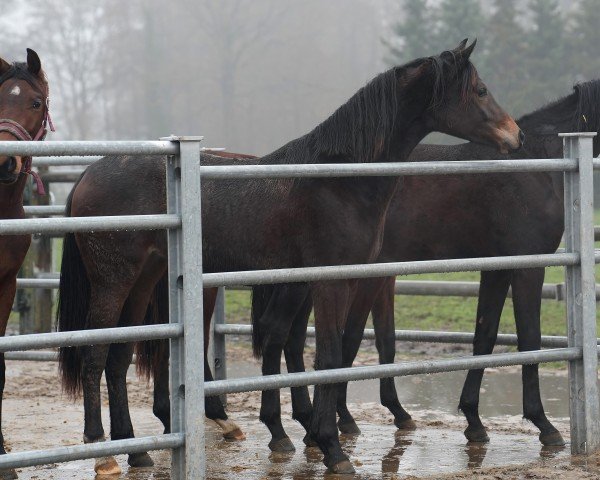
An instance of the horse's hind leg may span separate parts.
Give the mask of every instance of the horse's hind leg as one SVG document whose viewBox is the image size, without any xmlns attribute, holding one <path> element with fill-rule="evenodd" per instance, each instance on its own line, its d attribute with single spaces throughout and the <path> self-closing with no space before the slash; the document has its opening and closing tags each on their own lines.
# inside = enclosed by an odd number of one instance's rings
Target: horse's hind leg
<svg viewBox="0 0 600 480">
<path fill-rule="evenodd" d="M 312 299 L 308 293 L 303 305 L 295 316 L 289 333 L 287 342 L 284 347 L 284 353 L 286 361 L 287 369 L 289 373 L 304 372 L 305 368 L 303 354 L 305 345 L 307 325 L 312 307 Z M 310 447 L 317 446 L 315 441 L 310 438 L 309 432 L 312 413 L 312 406 L 307 385 L 302 387 L 291 387 L 292 409 L 292 418 L 300 423 L 307 432 L 303 440 L 306 445 Z"/>
<path fill-rule="evenodd" d="M 160 420 L 164 427 L 164 434 L 171 433 L 170 414 L 169 379 L 169 366 L 168 347 L 164 349 L 164 357 L 158 361 L 154 369 L 153 412 L 154 415 Z"/>
<path fill-rule="evenodd" d="M 389 364 L 394 362 L 396 345 L 395 336 L 394 302 L 395 292 L 395 277 L 390 277 L 385 279 L 385 283 L 375 300 L 372 310 L 376 341 L 380 364 Z M 388 408 L 394 416 L 394 423 L 398 429 L 405 430 L 410 430 L 415 428 L 415 424 L 410 415 L 401 405 L 398 398 L 395 386 L 394 378 L 382 378 L 380 381 L 380 396 L 382 405 Z"/>
<path fill-rule="evenodd" d="M 106 377 L 109 400 L 111 427 L 111 440 L 125 439 L 134 437 L 133 428 L 128 407 L 127 391 L 126 384 L 126 375 L 133 356 L 133 344 L 129 343 L 123 344 L 112 344 L 110 347 L 105 371 Z M 130 454 L 128 458 L 129 465 L 135 467 L 147 467 L 153 465 L 153 461 L 147 453 L 143 452 L 142 453 Z"/>
<path fill-rule="evenodd" d="M 511 280 L 512 271 L 497 271 L 481 272 L 480 288 L 476 322 L 476 327 L 473 348 L 474 355 L 480 355 L 492 353 L 496 340 L 501 313 Z M 464 414 L 468 422 L 468 426 L 464 433 L 467 439 L 472 442 L 488 442 L 489 438 L 479 416 L 478 410 L 480 390 L 484 369 L 469 370 L 460 399 L 459 408 Z"/>
<path fill-rule="evenodd" d="M 82 348 L 82 380 L 85 416 L 84 443 L 93 443 L 105 440 L 104 430 L 102 425 L 100 391 L 100 379 L 105 368 L 109 349 L 109 345 L 95 345 Z M 92 329 L 116 327 L 118 324 L 121 308 L 125 299 L 123 292 L 128 292 L 127 288 L 118 288 L 114 285 L 102 286 L 92 285 L 91 290 L 88 328 Z M 96 458 L 95 468 L 96 474 L 118 474 L 122 471 L 112 456 Z"/>
<path fill-rule="evenodd" d="M 350 305 L 350 281 L 324 281 L 311 283 L 311 291 L 314 304 L 316 335 L 316 350 L 315 369 L 322 370 L 340 368 L 342 363 L 342 337 Z M 336 404 L 339 385 L 333 384 L 316 385 L 313 402 L 313 413 L 311 421 L 311 437 L 315 439 L 324 454 L 324 463 L 332 473 L 341 474 L 347 474 L 354 473 L 354 469 L 348 458 L 342 450 L 338 435 L 336 423 Z"/>
<path fill-rule="evenodd" d="M 16 289 L 16 279 L 12 276 L 4 282 L 0 281 L 1 288 L 0 289 L 0 336 L 4 336 Z M 2 400 L 5 383 L 5 362 L 4 353 L 0 353 L 0 425 L 1 427 L 2 407 Z M 5 480 L 18 478 L 15 469 L 4 469 L 0 470 L 0 479 Z M 0 454 L 5 454 L 4 441 L 3 435 L 0 428 Z"/>
<path fill-rule="evenodd" d="M 511 281 L 519 351 L 539 350 L 541 346 L 540 313 L 541 305 L 541 295 L 545 270 L 542 268 L 532 269 L 516 270 Z M 538 365 L 522 365 L 523 401 L 524 417 L 536 425 L 540 431 L 539 439 L 545 446 L 561 446 L 565 444 L 561 435 L 546 417 L 541 399 L 539 382 Z"/>
<path fill-rule="evenodd" d="M 133 344 L 111 344 L 105 371 L 109 397 L 111 425 L 111 439 L 117 439 L 134 438 L 134 433 L 129 411 L 126 381 L 126 375 L 132 359 L 133 351 Z M 162 274 L 162 264 L 150 258 L 146 263 L 135 285 L 131 290 L 122 310 L 119 322 L 119 326 L 137 326 L 143 324 L 148 305 L 156 283 Z M 153 462 L 147 452 L 129 454 L 128 461 L 129 465 L 135 467 L 143 467 L 152 466 Z"/>
<path fill-rule="evenodd" d="M 267 308 L 259 320 L 260 330 L 264 332 L 262 348 L 263 359 L 262 366 L 262 375 L 280 374 L 281 358 L 284 347 L 287 342 L 291 326 L 298 311 L 303 306 L 307 290 L 305 285 L 284 284 L 276 286 L 273 290 Z M 295 451 L 295 447 L 284 430 L 281 419 L 280 389 L 262 391 L 260 419 L 268 428 L 272 436 L 268 446 L 272 451 L 283 452 Z"/>
<path fill-rule="evenodd" d="M 218 396 L 205 397 L 205 415 L 210 419 L 216 422 L 222 430 L 223 437 L 228 440 L 245 440 L 245 435 L 237 424 L 228 418 L 222 403 Z M 208 355 L 211 322 L 216 302 L 218 288 L 209 288 L 203 290 L 203 307 L 204 317 L 203 321 L 204 329 L 204 381 L 209 382 L 214 380 L 209 362 Z"/>
</svg>

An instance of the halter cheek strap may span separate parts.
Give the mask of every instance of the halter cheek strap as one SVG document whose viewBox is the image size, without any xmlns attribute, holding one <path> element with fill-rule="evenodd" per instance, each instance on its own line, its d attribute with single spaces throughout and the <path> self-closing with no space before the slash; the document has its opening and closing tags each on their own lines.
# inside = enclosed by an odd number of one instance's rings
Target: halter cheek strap
<svg viewBox="0 0 600 480">
<path fill-rule="evenodd" d="M 42 141 L 45 139 L 47 132 L 47 125 L 53 133 L 55 130 L 49 111 L 49 98 L 46 101 L 46 112 L 39 130 L 33 138 L 25 128 L 17 122 L 11 119 L 0 119 L 0 132 L 7 132 L 14 136 L 17 139 L 23 141 Z M 33 178 L 36 184 L 38 194 L 45 195 L 45 191 L 43 183 L 37 173 L 31 170 L 32 166 L 32 156 L 24 157 L 24 161 L 20 173 L 28 174 Z"/>
</svg>

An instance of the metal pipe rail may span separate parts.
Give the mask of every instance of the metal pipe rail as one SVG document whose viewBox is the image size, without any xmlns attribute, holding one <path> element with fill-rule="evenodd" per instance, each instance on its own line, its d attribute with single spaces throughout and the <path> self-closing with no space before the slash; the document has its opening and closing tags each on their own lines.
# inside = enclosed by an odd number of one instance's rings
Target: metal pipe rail
<svg viewBox="0 0 600 480">
<path fill-rule="evenodd" d="M 69 170 L 55 170 L 48 172 L 41 175 L 42 181 L 49 183 L 72 183 L 76 182 L 85 170 L 83 169 L 73 169 Z"/>
<path fill-rule="evenodd" d="M 26 215 L 35 216 L 64 215 L 65 211 L 66 205 L 45 205 L 41 206 L 24 206 L 24 211 Z"/>
<path fill-rule="evenodd" d="M 93 216 L 87 217 L 41 218 L 0 220 L 0 235 L 19 235 L 37 233 L 56 233 L 79 232 L 110 231 L 130 231 L 141 230 L 174 229 L 181 227 L 181 216 L 171 214 L 153 214 L 151 215 Z"/>
<path fill-rule="evenodd" d="M 61 447 L 50 449 L 10 453 L 0 456 L 0 469 L 16 468 L 48 464 L 94 458 L 125 453 L 129 454 L 146 452 L 150 450 L 171 449 L 182 447 L 185 441 L 183 432 L 166 434 L 86 444 Z"/>
<path fill-rule="evenodd" d="M 508 353 L 463 357 L 451 359 L 429 360 L 370 366 L 340 368 L 333 370 L 321 370 L 309 372 L 293 373 L 225 380 L 216 380 L 205 384 L 205 395 L 210 396 L 251 391 L 257 391 L 300 386 L 326 384 L 380 378 L 436 373 L 493 367 L 577 360 L 582 358 L 582 349 L 577 347 L 512 353 Z"/>
<path fill-rule="evenodd" d="M 234 286 L 241 284 L 270 284 L 354 278 L 385 277 L 422 273 L 441 273 L 467 271 L 481 271 L 520 268 L 533 268 L 551 266 L 564 266 L 575 265 L 580 261 L 577 253 L 564 253 L 560 254 L 530 255 L 423 261 L 382 263 L 351 265 L 292 268 L 217 273 L 206 273 L 202 275 L 204 287 Z"/>
<path fill-rule="evenodd" d="M 76 331 L 57 332 L 0 337 L 0 352 L 5 352 L 35 349 L 41 349 L 63 347 L 132 342 L 146 340 L 178 338 L 183 336 L 183 326 L 176 324 L 162 324 L 158 325 L 148 325 L 99 329 L 92 329 Z"/>
<path fill-rule="evenodd" d="M 289 178 L 338 177 L 361 176 L 387 176 L 463 174 L 497 173 L 516 172 L 555 172 L 576 171 L 578 167 L 577 161 L 570 159 L 548 159 L 540 160 L 524 159 L 509 160 L 489 160 L 422 162 L 381 163 L 331 164 L 296 164 L 252 165 L 201 166 L 200 170 L 203 179 L 266 178 Z"/>
<path fill-rule="evenodd" d="M 395 339 L 398 341 L 455 344 L 473 344 L 474 333 L 464 332 L 430 331 L 408 330 L 395 330 Z M 252 334 L 252 329 L 251 325 L 237 324 L 216 324 L 214 327 L 214 333 L 221 335 L 229 335 L 248 336 Z M 542 347 L 555 348 L 560 348 L 567 347 L 568 343 L 566 336 L 552 336 L 542 335 Z M 517 336 L 514 334 L 498 334 L 496 344 L 500 345 L 517 346 Z M 375 333 L 374 329 L 365 329 L 363 335 L 363 339 L 375 339 Z M 307 337 L 315 337 L 315 327 L 307 327 Z"/>
<path fill-rule="evenodd" d="M 33 159 L 33 164 L 36 166 L 50 167 L 51 166 L 88 166 L 94 163 L 104 156 L 92 155 L 83 157 L 81 156 L 72 156 L 50 157 L 42 157 Z"/>
<path fill-rule="evenodd" d="M 0 142 L 0 155 L 17 155 L 42 157 L 57 156 L 70 156 L 75 155 L 79 156 L 118 155 L 179 155 L 179 143 L 168 140 L 159 141 L 47 141 L 43 142 L 25 141 L 6 141 Z"/>
</svg>

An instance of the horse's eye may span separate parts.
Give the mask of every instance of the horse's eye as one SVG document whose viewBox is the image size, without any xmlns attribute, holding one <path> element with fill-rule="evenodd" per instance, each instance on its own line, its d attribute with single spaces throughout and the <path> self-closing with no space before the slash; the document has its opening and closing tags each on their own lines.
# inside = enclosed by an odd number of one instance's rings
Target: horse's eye
<svg viewBox="0 0 600 480">
<path fill-rule="evenodd" d="M 480 87 L 477 92 L 479 97 L 483 97 L 487 95 L 488 93 L 487 88 L 483 87 Z"/>
<path fill-rule="evenodd" d="M 32 105 L 34 109 L 39 109 L 41 107 L 42 103 L 40 100 L 34 100 Z"/>
</svg>

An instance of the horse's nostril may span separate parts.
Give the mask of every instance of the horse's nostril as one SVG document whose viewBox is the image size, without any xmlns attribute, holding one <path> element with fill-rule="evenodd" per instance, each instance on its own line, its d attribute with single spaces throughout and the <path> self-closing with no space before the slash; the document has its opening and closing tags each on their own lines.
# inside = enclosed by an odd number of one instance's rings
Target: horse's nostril
<svg viewBox="0 0 600 480">
<path fill-rule="evenodd" d="M 8 173 L 14 173 L 15 169 L 16 169 L 17 163 L 16 158 L 11 156 L 11 157 L 8 158 L 6 162 L 6 169 Z"/>
</svg>

